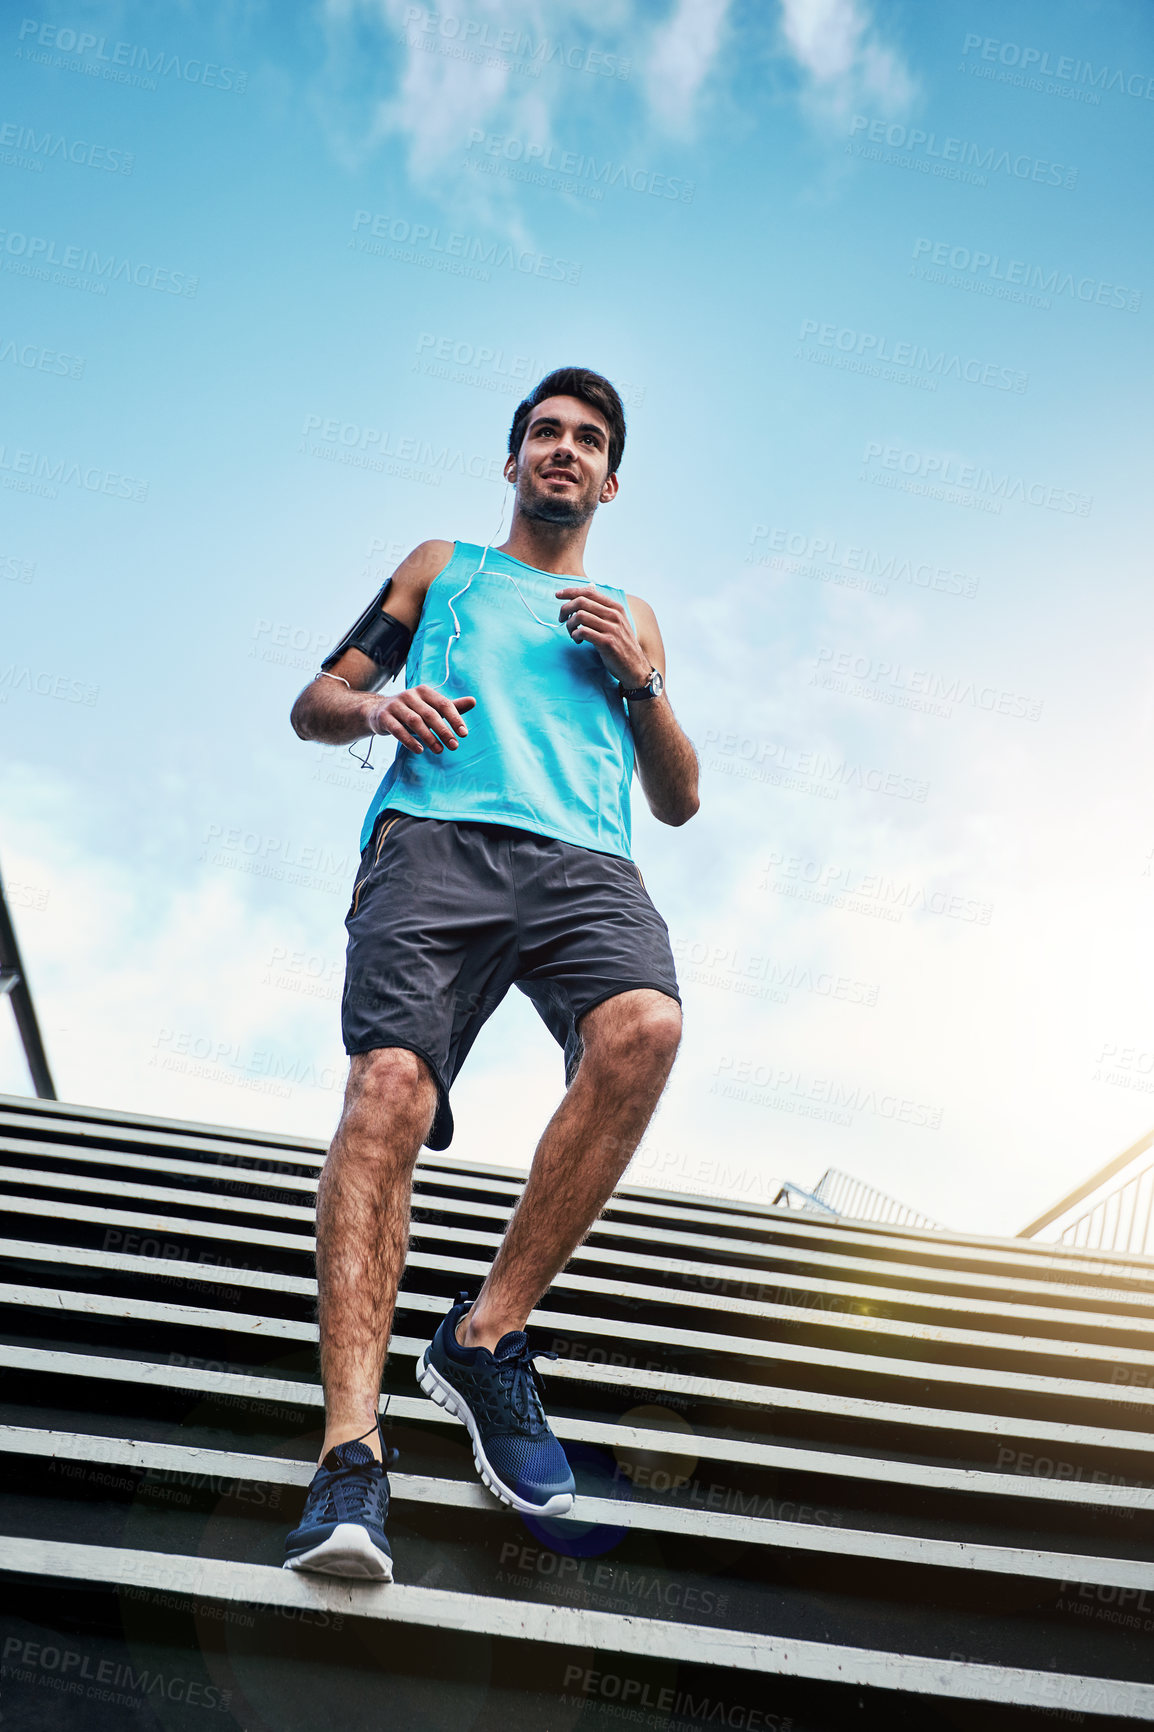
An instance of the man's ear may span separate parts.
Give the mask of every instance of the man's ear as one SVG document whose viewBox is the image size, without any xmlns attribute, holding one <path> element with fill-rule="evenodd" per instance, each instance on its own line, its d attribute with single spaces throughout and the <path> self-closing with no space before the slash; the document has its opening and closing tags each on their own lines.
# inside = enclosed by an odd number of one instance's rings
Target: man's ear
<svg viewBox="0 0 1154 1732">
<path fill-rule="evenodd" d="M 514 483 L 516 479 L 517 465 L 517 459 L 511 455 L 506 460 L 503 472 L 505 478 L 507 482 Z"/>
<path fill-rule="evenodd" d="M 618 477 L 615 471 L 607 477 L 600 490 L 599 503 L 609 503 L 616 497 L 619 489 Z"/>
</svg>

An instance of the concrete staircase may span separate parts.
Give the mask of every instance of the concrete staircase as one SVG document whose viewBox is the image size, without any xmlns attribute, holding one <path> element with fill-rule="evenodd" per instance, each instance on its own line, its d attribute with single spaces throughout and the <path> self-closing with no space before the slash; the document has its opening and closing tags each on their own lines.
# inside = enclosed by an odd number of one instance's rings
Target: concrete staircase
<svg viewBox="0 0 1154 1732">
<path fill-rule="evenodd" d="M 532 1523 L 505 1511 L 477 1484 L 464 1431 L 418 1392 L 412 1362 L 458 1289 L 478 1285 L 518 1191 L 518 1174 L 427 1152 L 418 1169 L 411 1252 L 386 1379 L 388 1435 L 402 1452 L 393 1481 L 394 1585 L 342 1584 L 280 1570 L 282 1535 L 295 1522 L 318 1446 L 321 1409 L 315 1362 L 312 1208 L 323 1149 L 308 1141 L 0 1096 L 2 1506 L 0 1510 L 0 1723 L 4 1727 L 343 1732 L 539 1732 L 725 1726 L 776 1732 L 832 1728 L 1005 1728 L 1154 1722 L 1154 1261 L 943 1232 L 883 1227 L 624 1186 L 534 1319 L 537 1341 L 560 1355 L 543 1369 L 554 1427 L 573 1459 L 581 1496 L 571 1518 Z"/>
</svg>

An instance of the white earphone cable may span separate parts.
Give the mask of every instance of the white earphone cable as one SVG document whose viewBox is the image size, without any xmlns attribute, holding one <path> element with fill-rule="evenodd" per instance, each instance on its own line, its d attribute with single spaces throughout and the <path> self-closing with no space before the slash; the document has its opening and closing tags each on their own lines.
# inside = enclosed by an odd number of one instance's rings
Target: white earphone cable
<svg viewBox="0 0 1154 1732">
<path fill-rule="evenodd" d="M 467 592 L 474 578 L 486 569 L 486 558 L 492 547 L 492 542 L 500 535 L 504 520 L 505 502 L 503 497 L 501 515 L 497 530 L 483 550 L 480 563 L 469 576 L 466 582 L 453 595 L 446 604 L 454 622 L 454 631 L 446 642 L 445 663 L 445 673 L 443 679 L 435 685 L 434 689 L 440 689 L 449 681 L 449 659 L 452 646 L 461 637 L 461 625 L 453 603 Z M 514 577 L 509 572 L 497 571 L 492 574 L 502 577 L 512 584 L 525 608 L 536 621 L 547 629 L 556 631 L 567 629 L 565 622 L 544 621 L 534 611 L 526 600 Z"/>
</svg>

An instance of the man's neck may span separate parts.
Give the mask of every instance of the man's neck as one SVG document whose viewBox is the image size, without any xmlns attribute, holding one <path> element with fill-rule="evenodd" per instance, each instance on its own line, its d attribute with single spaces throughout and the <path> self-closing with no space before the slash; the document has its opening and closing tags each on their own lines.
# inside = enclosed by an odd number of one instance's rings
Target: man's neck
<svg viewBox="0 0 1154 1732">
<path fill-rule="evenodd" d="M 533 518 L 527 518 L 515 509 L 509 536 L 497 551 L 505 553 L 536 569 L 555 575 L 585 577 L 583 555 L 592 519 L 578 525 L 553 524 Z"/>
</svg>

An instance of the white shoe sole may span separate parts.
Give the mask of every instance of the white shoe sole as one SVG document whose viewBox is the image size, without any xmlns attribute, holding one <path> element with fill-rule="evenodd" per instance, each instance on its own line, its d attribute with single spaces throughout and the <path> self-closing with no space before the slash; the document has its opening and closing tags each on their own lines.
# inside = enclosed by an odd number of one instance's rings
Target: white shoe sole
<svg viewBox="0 0 1154 1732">
<path fill-rule="evenodd" d="M 482 1482 L 500 1501 L 522 1513 L 539 1516 L 559 1516 L 569 1513 L 574 1503 L 573 1493 L 557 1493 L 544 1504 L 534 1504 L 518 1496 L 499 1479 L 484 1453 L 471 1412 L 458 1394 L 428 1361 L 427 1348 L 417 1363 L 417 1381 L 426 1395 L 465 1425 L 472 1441 L 475 1464 Z"/>
<path fill-rule="evenodd" d="M 328 1538 L 312 1549 L 283 1563 L 282 1568 L 341 1577 L 393 1582 L 392 1559 L 377 1547 L 364 1527 L 354 1523 L 340 1523 Z"/>
</svg>

